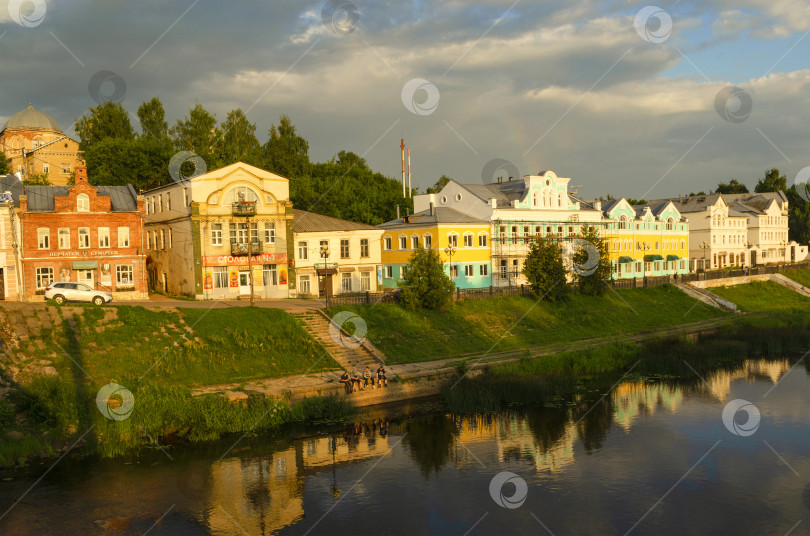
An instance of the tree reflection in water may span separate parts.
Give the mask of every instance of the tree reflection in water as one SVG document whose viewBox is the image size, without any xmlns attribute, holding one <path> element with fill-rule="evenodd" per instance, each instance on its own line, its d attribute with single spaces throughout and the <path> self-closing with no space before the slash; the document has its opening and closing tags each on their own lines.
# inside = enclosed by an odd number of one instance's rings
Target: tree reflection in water
<svg viewBox="0 0 810 536">
<path fill-rule="evenodd" d="M 458 430 L 455 424 L 448 415 L 442 414 L 416 419 L 407 423 L 407 434 L 402 441 L 407 447 L 413 460 L 419 467 L 421 472 L 425 479 L 429 479 L 432 473 L 438 475 L 439 471 L 450 459 L 452 449 Z"/>
</svg>

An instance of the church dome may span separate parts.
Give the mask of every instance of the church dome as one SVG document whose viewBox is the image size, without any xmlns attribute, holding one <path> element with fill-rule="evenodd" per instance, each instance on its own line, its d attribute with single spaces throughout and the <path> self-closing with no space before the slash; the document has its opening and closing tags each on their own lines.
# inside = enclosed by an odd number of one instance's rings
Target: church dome
<svg viewBox="0 0 810 536">
<path fill-rule="evenodd" d="M 61 131 L 61 128 L 54 118 L 43 112 L 36 110 L 30 103 L 27 108 L 16 113 L 8 120 L 3 128 L 30 128 L 45 129 Z"/>
</svg>

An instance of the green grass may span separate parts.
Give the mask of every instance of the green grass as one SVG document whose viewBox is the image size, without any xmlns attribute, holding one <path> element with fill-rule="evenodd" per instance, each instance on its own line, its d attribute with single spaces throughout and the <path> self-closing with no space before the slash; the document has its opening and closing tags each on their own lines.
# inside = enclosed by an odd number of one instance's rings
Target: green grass
<svg viewBox="0 0 810 536">
<path fill-rule="evenodd" d="M 719 317 L 727 314 L 690 299 L 673 285 L 652 288 L 609 291 L 604 297 L 591 297 L 574 294 L 558 303 L 539 302 L 527 297 L 510 297 L 460 302 L 443 311 L 411 311 L 394 304 L 381 304 L 374 306 L 343 306 L 330 308 L 330 316 L 341 310 L 353 310 L 364 319 L 368 327 L 368 337 L 388 358 L 390 363 L 400 363 L 435 360 L 472 352 L 505 351 L 552 343 L 613 335 L 622 333 L 653 330 L 664 326 Z"/>
<path fill-rule="evenodd" d="M 810 299 L 796 292 L 771 281 L 762 281 L 726 287 L 713 287 L 708 290 L 737 304 L 741 311 L 776 312 L 795 308 L 810 310 Z"/>
<path fill-rule="evenodd" d="M 801 284 L 806 287 L 810 288 L 810 269 L 796 269 L 792 270 L 783 271 L 782 274 L 791 279 Z"/>
</svg>

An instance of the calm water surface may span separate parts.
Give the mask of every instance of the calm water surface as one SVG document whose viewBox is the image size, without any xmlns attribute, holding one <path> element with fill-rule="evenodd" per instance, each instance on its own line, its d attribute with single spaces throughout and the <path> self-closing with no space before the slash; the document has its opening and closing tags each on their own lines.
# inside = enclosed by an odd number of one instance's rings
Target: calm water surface
<svg viewBox="0 0 810 536">
<path fill-rule="evenodd" d="M 673 534 L 809 534 L 810 528 L 810 382 L 805 366 L 786 361 L 751 361 L 737 371 L 716 373 L 697 385 L 681 386 L 662 382 L 620 383 L 612 390 L 594 391 L 573 408 L 508 411 L 487 417 L 458 418 L 438 413 L 387 424 L 371 415 L 362 423 L 333 433 L 292 441 L 258 438 L 247 439 L 223 457 L 235 440 L 201 448 L 158 452 L 132 460 L 63 460 L 0 520 L 0 535 L 149 535 L 458 534 Z M 40 478 L 42 472 L 0 483 L 0 510 L 4 512 Z M 722 411 L 737 398 L 750 401 L 760 414 L 758 428 L 743 409 L 725 426 Z"/>
</svg>

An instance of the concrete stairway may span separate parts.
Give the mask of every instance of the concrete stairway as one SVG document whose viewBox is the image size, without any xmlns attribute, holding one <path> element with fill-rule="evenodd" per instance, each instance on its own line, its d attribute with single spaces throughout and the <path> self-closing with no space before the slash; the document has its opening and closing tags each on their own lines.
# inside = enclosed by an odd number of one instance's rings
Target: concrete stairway
<svg viewBox="0 0 810 536">
<path fill-rule="evenodd" d="M 330 322 L 319 311 L 309 311 L 304 313 L 295 314 L 303 323 L 305 328 L 312 336 L 316 340 L 321 343 L 333 358 L 339 363 L 342 368 L 350 370 L 356 368 L 361 375 L 367 365 L 374 373 L 380 362 L 365 346 L 349 347 L 340 344 L 331 337 L 330 330 Z"/>
<path fill-rule="evenodd" d="M 683 283 L 677 285 L 682 291 L 691 297 L 706 304 L 719 309 L 737 313 L 737 305 L 732 302 L 721 297 L 703 288 L 698 287 L 688 283 Z"/>
</svg>

